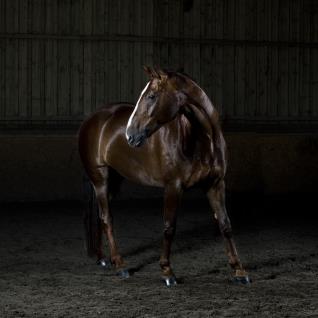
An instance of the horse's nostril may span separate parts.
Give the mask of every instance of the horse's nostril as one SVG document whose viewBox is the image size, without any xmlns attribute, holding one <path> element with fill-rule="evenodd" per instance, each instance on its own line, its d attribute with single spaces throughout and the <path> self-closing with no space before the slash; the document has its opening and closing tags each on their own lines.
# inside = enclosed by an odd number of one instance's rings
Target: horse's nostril
<svg viewBox="0 0 318 318">
<path fill-rule="evenodd" d="M 131 143 L 132 143 L 134 139 L 133 136 L 129 135 L 131 136 L 128 136 L 128 142 Z"/>
</svg>

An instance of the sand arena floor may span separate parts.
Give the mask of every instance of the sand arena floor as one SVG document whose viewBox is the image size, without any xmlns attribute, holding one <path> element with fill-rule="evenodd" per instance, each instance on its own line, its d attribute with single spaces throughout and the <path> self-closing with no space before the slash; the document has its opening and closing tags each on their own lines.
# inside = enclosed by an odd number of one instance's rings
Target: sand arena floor
<svg viewBox="0 0 318 318">
<path fill-rule="evenodd" d="M 129 267 L 135 269 L 134 275 L 126 280 L 118 279 L 112 270 L 106 271 L 95 265 L 95 261 L 86 256 L 83 237 L 82 207 L 79 203 L 69 204 L 9 204 L 1 207 L 0 243 L 0 317 L 318 317 L 318 223 L 313 215 L 303 217 L 292 216 L 287 219 L 274 213 L 280 208 L 274 202 L 245 204 L 244 202 L 230 204 L 229 209 L 234 229 L 235 237 L 242 260 L 248 270 L 253 281 L 250 286 L 235 286 L 229 280 L 229 270 L 223 247 L 223 243 L 205 203 L 195 202 L 185 202 L 179 212 L 177 232 L 172 255 L 173 266 L 179 281 L 178 286 L 169 289 L 161 283 L 158 263 L 162 233 L 161 201 L 149 202 L 117 202 L 114 207 L 115 226 L 120 248 Z"/>
</svg>

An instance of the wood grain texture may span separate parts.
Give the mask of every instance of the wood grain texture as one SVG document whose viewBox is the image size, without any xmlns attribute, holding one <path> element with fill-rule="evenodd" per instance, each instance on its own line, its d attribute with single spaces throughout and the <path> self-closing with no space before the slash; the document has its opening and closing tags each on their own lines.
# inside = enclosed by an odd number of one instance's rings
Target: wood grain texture
<svg viewBox="0 0 318 318">
<path fill-rule="evenodd" d="M 311 92 L 312 94 L 311 99 L 311 103 L 312 117 L 316 117 L 318 114 L 318 48 L 311 50 Z M 316 42 L 318 41 L 318 4 L 317 0 L 312 2 L 311 15 L 311 41 Z"/>
<path fill-rule="evenodd" d="M 147 80 L 142 69 L 142 65 L 158 65 L 171 69 L 182 68 L 200 84 L 227 121 L 257 123 L 318 121 L 318 2 L 311 0 L 212 0 L 184 1 L 138 0 L 134 1 L 116 0 L 0 0 L 0 123 L 11 121 L 34 123 L 38 121 L 77 122 L 105 103 L 120 101 L 136 101 Z"/>
<path fill-rule="evenodd" d="M 6 74 L 6 39 L 0 39 L 0 117 L 3 121 L 6 117 L 6 113 L 5 109 L 6 105 L 6 82 L 5 78 Z M 5 12 L 6 12 L 5 8 L 6 4 L 5 0 L 0 0 L 0 29 L 1 33 L 6 33 L 6 17 Z"/>
</svg>

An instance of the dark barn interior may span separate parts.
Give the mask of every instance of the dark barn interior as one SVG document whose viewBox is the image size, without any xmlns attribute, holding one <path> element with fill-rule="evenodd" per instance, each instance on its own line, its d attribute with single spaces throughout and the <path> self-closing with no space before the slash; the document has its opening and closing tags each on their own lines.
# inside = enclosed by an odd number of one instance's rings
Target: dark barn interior
<svg viewBox="0 0 318 318">
<path fill-rule="evenodd" d="M 318 192 L 318 1 L 313 0 L 58 0 L 0 0 L 0 204 L 1 210 L 0 237 L 0 317 L 306 317 L 318 317 L 318 244 L 316 196 Z M 87 194 L 83 190 L 84 174 L 77 150 L 77 132 L 82 121 L 105 104 L 122 101 L 136 102 L 147 81 L 142 65 L 154 65 L 173 70 L 184 70 L 202 87 L 220 113 L 229 153 L 229 164 L 226 178 L 227 192 L 227 205 L 240 255 L 253 282 L 248 286 L 237 286 L 231 282 L 222 240 L 205 195 L 196 189 L 185 192 L 178 214 L 178 227 L 172 251 L 173 264 L 179 284 L 169 289 L 161 283 L 158 263 L 163 230 L 162 213 L 162 189 L 145 187 L 126 182 L 113 204 L 116 233 L 122 253 L 133 274 L 129 279 L 119 279 L 112 269 L 104 270 L 86 255 L 82 217 L 87 205 Z"/>
</svg>

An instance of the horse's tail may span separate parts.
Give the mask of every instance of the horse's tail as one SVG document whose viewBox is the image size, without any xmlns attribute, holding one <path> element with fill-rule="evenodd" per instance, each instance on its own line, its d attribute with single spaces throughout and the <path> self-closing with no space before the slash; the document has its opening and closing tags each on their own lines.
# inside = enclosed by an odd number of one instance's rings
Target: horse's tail
<svg viewBox="0 0 318 318">
<path fill-rule="evenodd" d="M 84 215 L 84 223 L 86 239 L 86 247 L 87 253 L 91 258 L 97 255 L 99 250 L 102 238 L 102 230 L 101 223 L 99 215 L 99 210 L 94 189 L 89 179 L 84 175 L 84 187 L 85 201 L 86 205 Z"/>
</svg>

